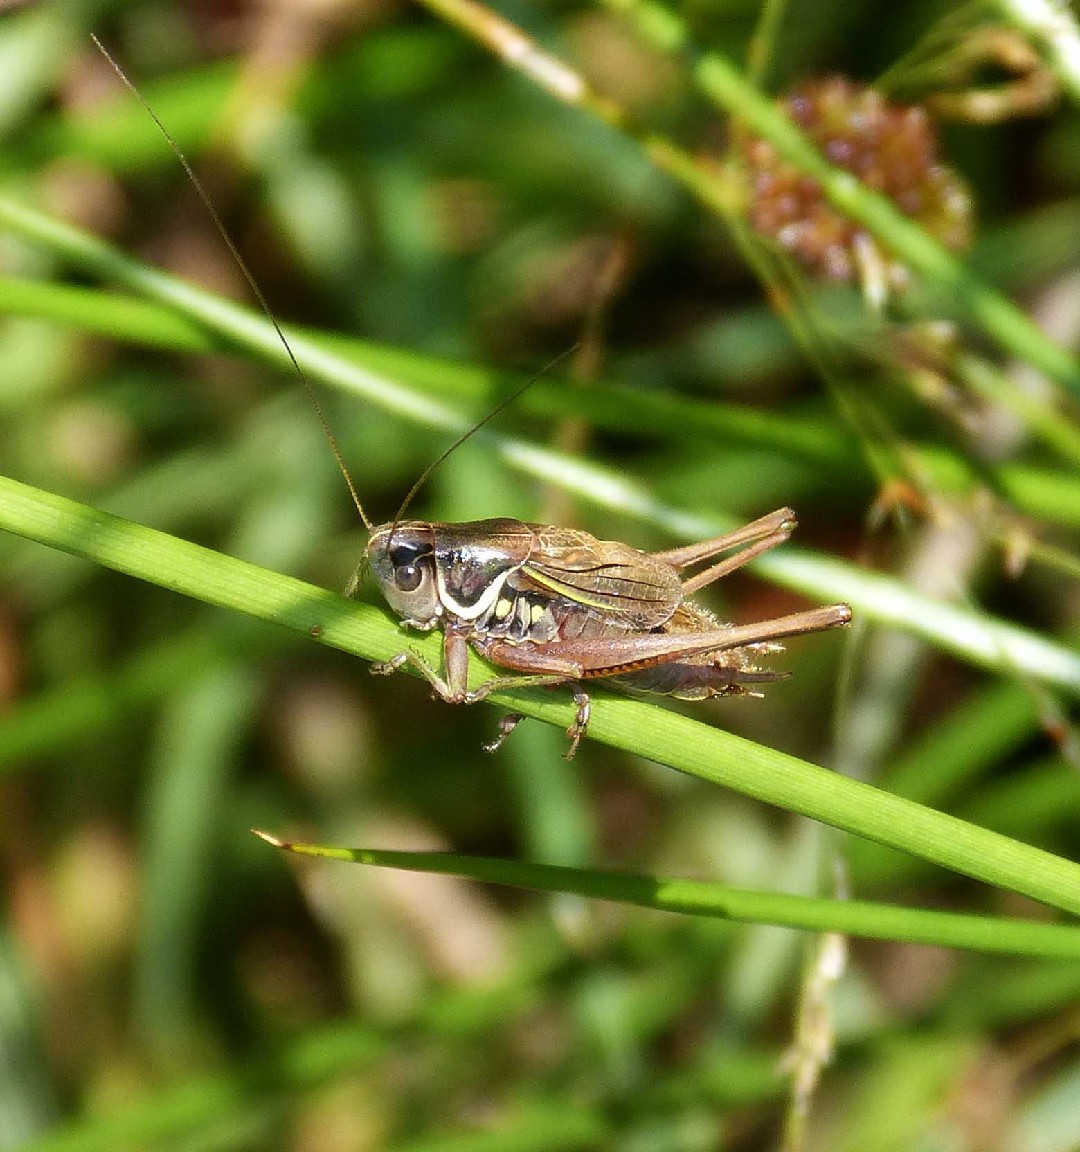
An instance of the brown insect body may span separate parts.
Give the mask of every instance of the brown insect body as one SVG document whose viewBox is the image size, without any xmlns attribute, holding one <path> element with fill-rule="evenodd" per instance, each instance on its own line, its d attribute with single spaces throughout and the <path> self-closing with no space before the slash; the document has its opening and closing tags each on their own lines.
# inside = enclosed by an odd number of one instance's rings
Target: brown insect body
<svg viewBox="0 0 1080 1152">
<path fill-rule="evenodd" d="M 502 688 L 531 684 L 571 684 L 579 709 L 570 731 L 572 756 L 587 726 L 590 704 L 579 682 L 603 677 L 624 688 L 690 699 L 748 693 L 748 685 L 779 679 L 785 674 L 757 668 L 755 660 L 777 648 L 781 637 L 845 625 L 851 618 L 847 605 L 836 605 L 745 626 L 726 625 L 686 597 L 785 540 L 796 526 L 793 512 L 784 508 L 735 531 L 699 544 L 659 553 L 646 553 L 619 542 L 600 540 L 583 531 L 500 518 L 447 525 L 413 520 L 375 527 L 349 591 L 355 590 L 367 569 L 404 625 L 425 631 L 440 627 L 444 635 L 443 676 L 413 652 L 404 652 L 374 670 L 385 674 L 411 663 L 426 677 L 438 696 L 452 703 L 473 703 Z M 516 675 L 498 677 L 472 690 L 467 687 L 467 646 Z M 504 719 L 494 751 L 521 718 L 515 714 Z M 684 581 L 679 570 L 713 559 L 710 567 Z"/>
</svg>

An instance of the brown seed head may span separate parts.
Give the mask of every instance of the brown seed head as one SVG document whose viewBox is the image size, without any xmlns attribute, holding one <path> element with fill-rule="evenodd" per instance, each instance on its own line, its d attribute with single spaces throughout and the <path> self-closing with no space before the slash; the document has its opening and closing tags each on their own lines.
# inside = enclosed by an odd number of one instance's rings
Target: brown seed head
<svg viewBox="0 0 1080 1152">
<path fill-rule="evenodd" d="M 970 243 L 973 226 L 973 206 L 970 194 L 960 176 L 939 161 L 936 128 L 924 108 L 888 103 L 878 92 L 837 75 L 805 82 L 780 98 L 781 105 L 830 162 L 855 174 L 862 183 L 884 195 L 944 245 L 957 251 Z M 775 239 L 810 271 L 831 280 L 854 280 L 859 272 L 856 252 L 861 226 L 838 213 L 826 200 L 818 184 L 779 156 L 770 142 L 750 137 L 740 144 L 750 180 L 749 219 L 756 230 Z M 903 270 L 894 265 L 899 280 Z"/>
</svg>

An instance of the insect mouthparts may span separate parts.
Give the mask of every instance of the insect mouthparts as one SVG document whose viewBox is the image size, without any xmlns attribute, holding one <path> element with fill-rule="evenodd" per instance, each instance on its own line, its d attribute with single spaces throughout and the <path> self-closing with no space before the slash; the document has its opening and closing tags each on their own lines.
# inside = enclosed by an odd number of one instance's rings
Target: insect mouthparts
<svg viewBox="0 0 1080 1152">
<path fill-rule="evenodd" d="M 370 568 L 369 554 L 365 548 L 355 569 L 349 579 L 344 590 L 344 595 L 349 598 L 354 598 L 366 579 Z"/>
</svg>

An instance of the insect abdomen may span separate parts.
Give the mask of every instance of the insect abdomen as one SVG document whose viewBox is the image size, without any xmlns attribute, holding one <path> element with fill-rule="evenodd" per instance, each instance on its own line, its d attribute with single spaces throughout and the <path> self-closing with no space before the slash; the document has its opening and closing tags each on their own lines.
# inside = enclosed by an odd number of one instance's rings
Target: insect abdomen
<svg viewBox="0 0 1080 1152">
<path fill-rule="evenodd" d="M 519 591 L 504 586 L 492 607 L 476 623 L 475 630 L 478 635 L 517 642 L 549 643 L 559 638 L 559 627 L 551 611 L 551 597 L 542 594 Z"/>
<path fill-rule="evenodd" d="M 541 644 L 549 644 L 565 640 L 598 639 L 611 634 L 625 635 L 626 631 L 622 621 L 587 605 L 541 591 L 525 590 L 515 587 L 507 580 L 493 606 L 477 620 L 474 630 L 474 641 L 481 642 L 485 638 Z"/>
<path fill-rule="evenodd" d="M 614 682 L 634 690 L 689 700 L 702 700 L 718 696 L 745 695 L 750 691 L 746 685 L 771 682 L 786 678 L 786 673 L 766 671 L 724 663 L 718 659 L 711 663 L 670 662 L 611 678 Z"/>
</svg>

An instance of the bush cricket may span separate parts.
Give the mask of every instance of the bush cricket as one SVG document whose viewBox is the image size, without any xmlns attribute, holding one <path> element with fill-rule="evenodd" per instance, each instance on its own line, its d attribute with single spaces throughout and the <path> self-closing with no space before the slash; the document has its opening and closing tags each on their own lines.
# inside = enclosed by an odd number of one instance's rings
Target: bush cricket
<svg viewBox="0 0 1080 1152">
<path fill-rule="evenodd" d="M 458 523 L 437 523 L 401 518 L 436 465 L 518 396 L 520 388 L 444 452 L 413 486 L 392 522 L 375 525 L 365 511 L 313 386 L 296 359 L 275 316 L 189 162 L 155 113 L 96 37 L 94 43 L 155 122 L 184 169 L 262 309 L 283 344 L 312 404 L 370 539 L 345 594 L 354 595 L 369 572 L 404 628 L 443 631 L 442 670 L 407 648 L 371 672 L 386 675 L 409 664 L 426 679 L 437 697 L 449 703 L 473 704 L 502 689 L 538 685 L 568 685 L 577 706 L 565 758 L 572 759 L 589 725 L 590 699 L 583 682 L 597 678 L 627 690 L 697 700 L 716 696 L 754 694 L 750 686 L 783 678 L 785 673 L 759 669 L 754 661 L 779 649 L 782 638 L 848 625 L 851 609 L 840 603 L 741 626 L 725 624 L 687 597 L 787 540 L 797 524 L 794 513 L 786 507 L 711 540 L 650 554 L 619 542 L 601 540 L 581 530 L 501 518 Z M 469 646 L 506 672 L 470 689 L 467 680 Z M 513 712 L 501 720 L 497 737 L 483 747 L 495 752 L 523 717 Z M 706 568 L 683 579 L 682 570 L 707 563 Z"/>
<path fill-rule="evenodd" d="M 571 686 L 577 708 L 566 756 L 572 758 L 589 724 L 590 699 L 581 682 L 601 678 L 624 688 L 693 700 L 749 693 L 748 685 L 780 679 L 785 674 L 757 669 L 754 659 L 777 649 L 780 638 L 847 625 L 852 615 L 847 605 L 838 604 L 741 626 L 726 625 L 686 597 L 786 540 L 797 524 L 793 511 L 785 508 L 712 540 L 651 554 L 618 542 L 600 540 L 583 531 L 501 518 L 447 525 L 413 520 L 371 527 L 366 553 L 349 588 L 354 590 L 368 570 L 405 627 L 443 631 L 443 674 L 409 649 L 372 671 L 386 674 L 409 663 L 426 678 L 437 696 L 450 703 L 473 703 L 502 688 L 541 684 Z M 495 665 L 515 674 L 492 678 L 471 691 L 467 686 L 467 650 L 470 645 Z M 522 718 L 514 712 L 501 721 L 499 735 L 484 748 L 494 752 Z M 679 571 L 706 561 L 716 561 L 696 575 L 681 580 Z"/>
</svg>

